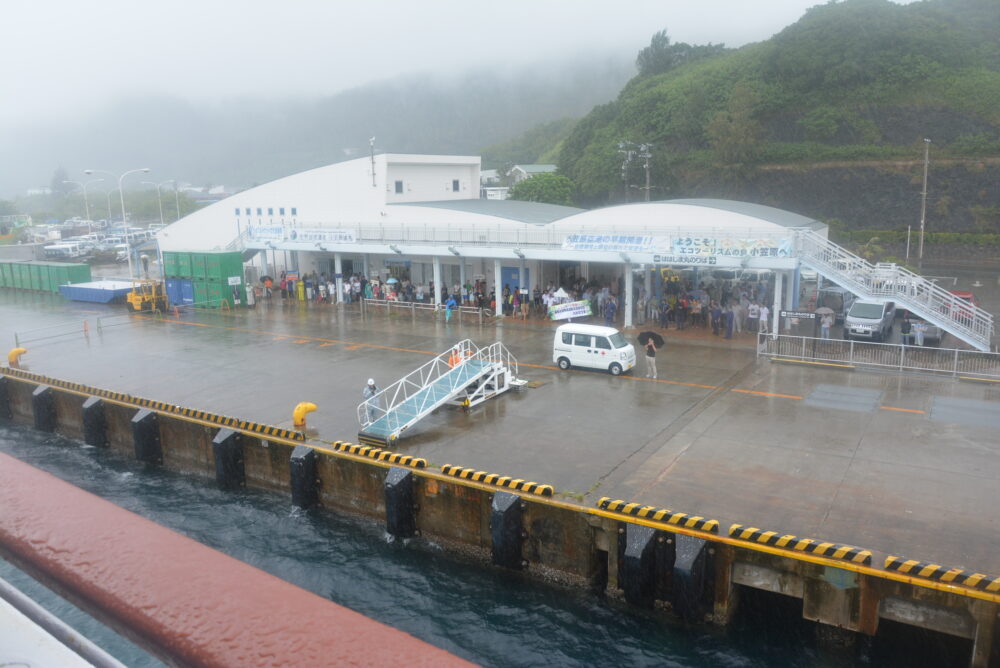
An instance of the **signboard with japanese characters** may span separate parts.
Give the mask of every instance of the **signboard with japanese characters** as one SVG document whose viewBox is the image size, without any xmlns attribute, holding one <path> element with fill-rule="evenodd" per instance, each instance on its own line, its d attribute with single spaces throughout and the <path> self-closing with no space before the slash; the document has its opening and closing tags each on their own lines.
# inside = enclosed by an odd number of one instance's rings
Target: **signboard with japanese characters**
<svg viewBox="0 0 1000 668">
<path fill-rule="evenodd" d="M 352 243 L 355 243 L 356 237 L 354 230 L 350 229 L 301 228 L 293 228 L 288 230 L 287 236 L 289 241 L 306 242 Z"/>
<path fill-rule="evenodd" d="M 667 239 L 659 237 L 636 235 L 607 235 L 573 234 L 565 237 L 562 244 L 562 250 L 597 251 L 630 252 L 651 252 L 667 246 Z"/>
<path fill-rule="evenodd" d="M 792 256 L 792 240 L 788 238 L 762 239 L 732 238 L 727 237 L 721 238 L 689 236 L 685 237 L 673 237 L 671 247 L 672 255 L 685 258 L 714 256 L 721 257 L 765 257 L 784 258 Z"/>
<path fill-rule="evenodd" d="M 550 306 L 548 310 L 548 315 L 551 320 L 556 320 L 567 319 L 577 317 L 586 317 L 592 314 L 590 301 L 585 300 L 569 302 Z"/>
<path fill-rule="evenodd" d="M 250 240 L 259 241 L 284 241 L 284 228 L 281 226 L 250 226 L 247 233 Z"/>
</svg>

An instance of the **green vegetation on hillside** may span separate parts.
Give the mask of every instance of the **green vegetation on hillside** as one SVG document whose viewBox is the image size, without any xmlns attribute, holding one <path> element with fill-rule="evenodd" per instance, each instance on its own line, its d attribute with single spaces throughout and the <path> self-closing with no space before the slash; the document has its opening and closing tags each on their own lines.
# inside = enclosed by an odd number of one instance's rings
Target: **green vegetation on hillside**
<svg viewBox="0 0 1000 668">
<path fill-rule="evenodd" d="M 814 6 L 797 22 L 766 41 L 735 50 L 670 44 L 665 32 L 657 33 L 639 58 L 640 74 L 629 82 L 615 101 L 598 107 L 578 122 L 562 143 L 558 170 L 576 183 L 580 203 L 595 205 L 623 199 L 622 157 L 617 148 L 620 141 L 653 142 L 654 197 L 665 198 L 694 184 L 716 183 L 714 194 L 722 197 L 754 177 L 759 166 L 826 161 L 921 160 L 923 137 L 933 137 L 935 157 L 976 157 L 1000 155 L 1000 15 L 995 0 L 931 0 L 901 6 L 885 0 L 849 0 Z M 628 181 L 638 183 L 639 171 Z"/>
</svg>

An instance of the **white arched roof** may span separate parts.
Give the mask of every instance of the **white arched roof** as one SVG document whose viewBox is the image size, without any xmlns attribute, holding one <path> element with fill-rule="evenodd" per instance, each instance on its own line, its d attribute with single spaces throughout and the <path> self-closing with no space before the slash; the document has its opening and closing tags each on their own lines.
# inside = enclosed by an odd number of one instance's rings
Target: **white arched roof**
<svg viewBox="0 0 1000 668">
<path fill-rule="evenodd" d="M 599 233 L 622 229 L 643 229 L 654 233 L 660 230 L 667 232 L 678 229 L 709 229 L 719 231 L 771 233 L 780 233 L 791 227 L 808 227 L 814 229 L 822 224 L 803 216 L 761 205 L 725 200 L 672 200 L 621 205 L 586 211 L 550 223 L 551 229 L 567 232 Z"/>
</svg>

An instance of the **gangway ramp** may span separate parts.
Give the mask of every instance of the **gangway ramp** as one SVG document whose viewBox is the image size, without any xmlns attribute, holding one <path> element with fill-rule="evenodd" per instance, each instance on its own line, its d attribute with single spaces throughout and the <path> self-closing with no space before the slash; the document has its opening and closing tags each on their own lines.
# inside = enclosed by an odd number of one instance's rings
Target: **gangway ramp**
<svg viewBox="0 0 1000 668">
<path fill-rule="evenodd" d="M 359 442 L 369 445 L 387 446 L 403 432 L 445 404 L 472 407 L 511 389 L 524 386 L 526 382 L 517 378 L 517 361 L 500 341 L 481 348 L 466 338 L 359 405 L 357 411 L 360 427 Z"/>
</svg>

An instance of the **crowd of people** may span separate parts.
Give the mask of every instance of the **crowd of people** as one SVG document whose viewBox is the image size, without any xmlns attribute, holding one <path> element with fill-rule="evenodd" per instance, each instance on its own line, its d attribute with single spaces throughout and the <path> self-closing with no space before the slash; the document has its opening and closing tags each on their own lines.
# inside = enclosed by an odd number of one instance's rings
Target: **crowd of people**
<svg viewBox="0 0 1000 668">
<path fill-rule="evenodd" d="M 697 283 L 677 280 L 664 282 L 649 296 L 641 285 L 636 286 L 634 296 L 635 322 L 639 327 L 653 322 L 663 329 L 684 330 L 690 328 L 710 329 L 714 335 L 731 338 L 744 332 L 769 332 L 771 312 L 768 306 L 770 287 L 766 282 L 719 280 Z M 624 276 L 613 279 L 599 278 L 592 280 L 578 278 L 565 287 L 550 282 L 543 288 L 536 284 L 531 290 L 504 283 L 499 293 L 483 279 L 441 286 L 441 302 L 449 313 L 459 305 L 486 309 L 516 318 L 547 317 L 550 307 L 567 302 L 588 301 L 593 315 L 609 326 L 615 326 L 623 321 Z M 303 299 L 320 303 L 353 303 L 366 299 L 421 303 L 433 303 L 435 292 L 434 282 L 424 285 L 393 277 L 371 280 L 358 273 L 343 277 L 339 301 L 335 277 L 313 271 L 299 277 L 282 272 L 276 283 L 268 276 L 261 277 L 261 285 L 256 291 L 257 298 L 269 299 L 275 290 L 284 299 Z"/>
</svg>

